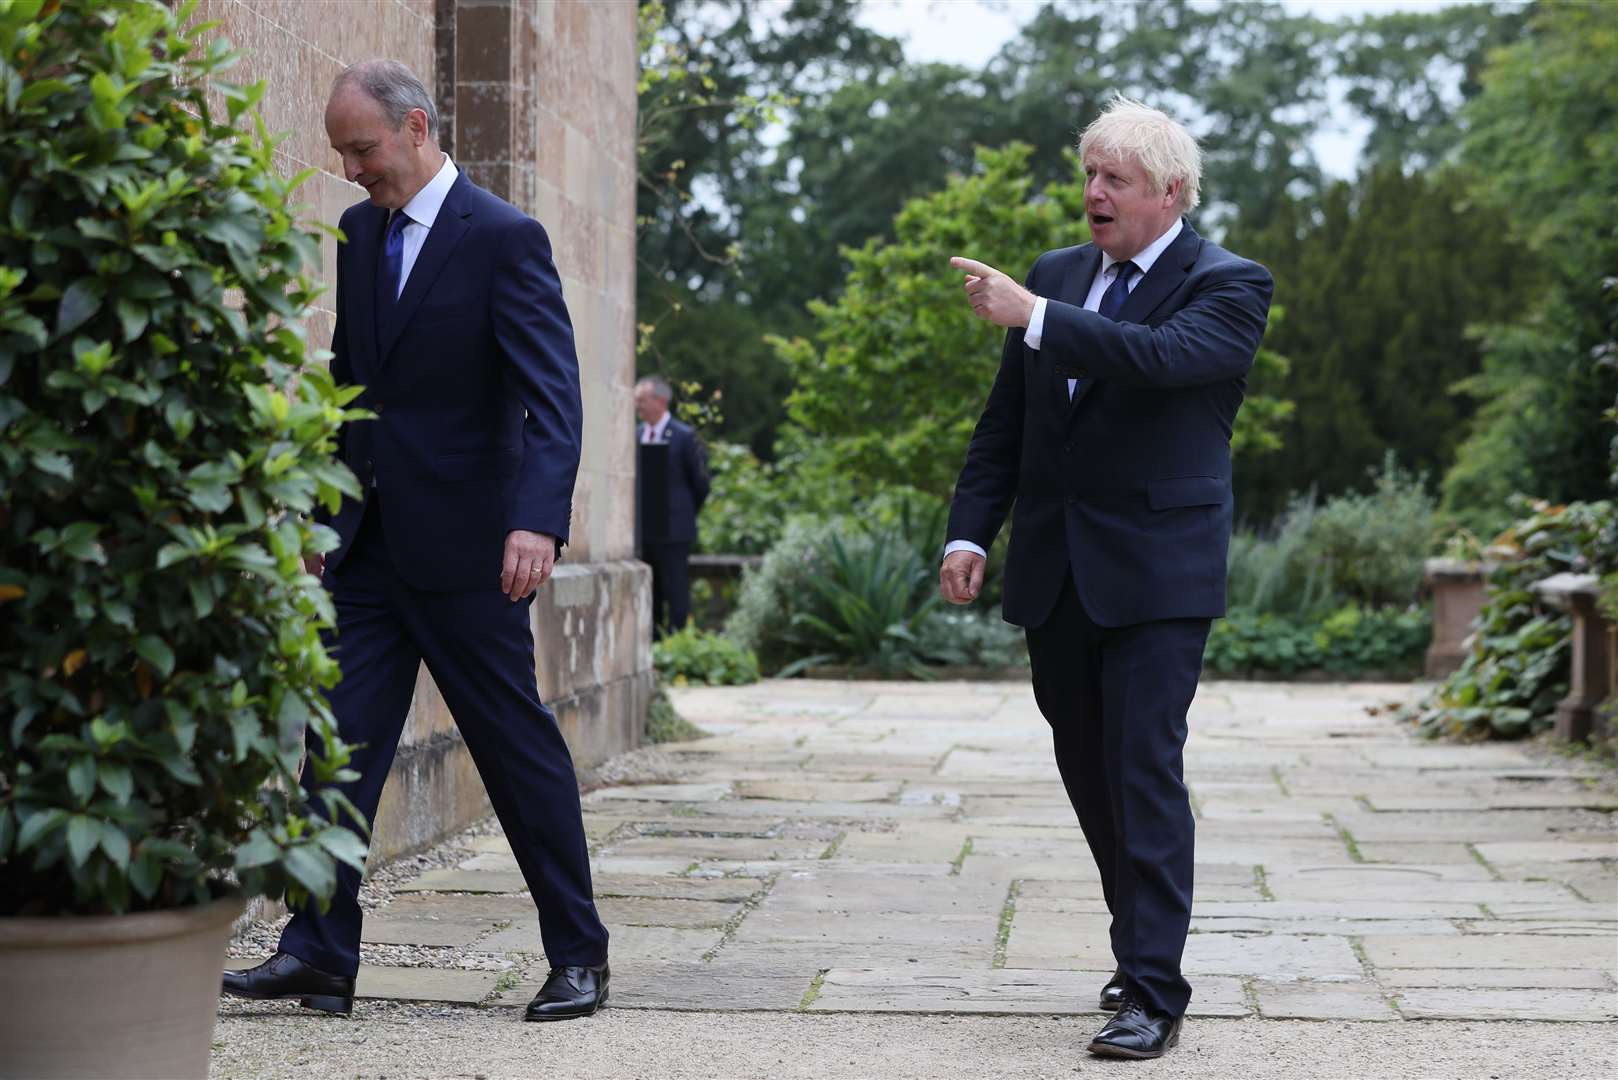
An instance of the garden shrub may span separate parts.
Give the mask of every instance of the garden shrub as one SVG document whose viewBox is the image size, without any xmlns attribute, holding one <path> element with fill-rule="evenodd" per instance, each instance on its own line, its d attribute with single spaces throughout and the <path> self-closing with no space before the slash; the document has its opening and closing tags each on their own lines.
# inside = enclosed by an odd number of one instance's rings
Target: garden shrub
<svg viewBox="0 0 1618 1080">
<path fill-rule="evenodd" d="M 703 631 L 690 624 L 679 631 L 668 635 L 653 644 L 653 661 L 660 680 L 676 687 L 696 682 L 705 685 L 744 685 L 759 681 L 759 663 L 753 652 L 737 644 L 724 635 Z"/>
</svg>

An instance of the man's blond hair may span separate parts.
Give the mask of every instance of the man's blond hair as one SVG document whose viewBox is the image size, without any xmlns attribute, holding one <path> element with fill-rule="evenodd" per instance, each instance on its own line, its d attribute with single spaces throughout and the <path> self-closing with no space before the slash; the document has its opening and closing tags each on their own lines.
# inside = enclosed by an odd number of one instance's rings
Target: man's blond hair
<svg viewBox="0 0 1618 1080">
<path fill-rule="evenodd" d="M 1201 152 L 1194 137 L 1180 124 L 1164 113 L 1123 95 L 1117 95 L 1104 107 L 1102 112 L 1081 134 L 1078 148 L 1081 162 L 1087 161 L 1093 149 L 1136 161 L 1142 166 L 1154 191 L 1163 192 L 1175 180 L 1183 180 L 1178 207 L 1183 214 L 1194 209 L 1200 204 Z"/>
</svg>

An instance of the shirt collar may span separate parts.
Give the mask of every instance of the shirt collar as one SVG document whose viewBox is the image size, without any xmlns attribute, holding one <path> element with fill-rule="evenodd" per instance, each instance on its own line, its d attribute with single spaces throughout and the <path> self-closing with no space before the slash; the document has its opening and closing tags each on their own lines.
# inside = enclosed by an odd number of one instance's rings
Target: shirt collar
<svg viewBox="0 0 1618 1080">
<path fill-rule="evenodd" d="M 401 210 L 413 221 L 431 230 L 444 202 L 459 173 L 448 155 L 444 154 L 442 167 Z"/>
<path fill-rule="evenodd" d="M 1177 218 L 1169 229 L 1139 253 L 1127 261 L 1133 262 L 1138 270 L 1140 278 L 1144 278 L 1155 262 L 1180 233 L 1184 225 L 1183 218 Z M 1103 252 L 1101 272 L 1104 276 L 1116 262 L 1120 261 Z"/>
<path fill-rule="evenodd" d="M 666 411 L 656 424 L 651 425 L 652 438 L 657 441 L 663 440 L 669 424 L 672 415 L 672 411 Z"/>
</svg>

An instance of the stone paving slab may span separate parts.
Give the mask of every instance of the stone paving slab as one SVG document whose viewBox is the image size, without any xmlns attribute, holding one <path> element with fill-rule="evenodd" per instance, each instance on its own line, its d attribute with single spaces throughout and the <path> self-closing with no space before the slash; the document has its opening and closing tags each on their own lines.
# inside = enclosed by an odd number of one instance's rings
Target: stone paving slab
<svg viewBox="0 0 1618 1080">
<path fill-rule="evenodd" d="M 1611 991 L 1559 989 L 1450 989 L 1413 988 L 1400 991 L 1398 999 L 1400 1011 L 1409 1019 L 1471 1020 L 1538 1020 L 1564 1022 L 1583 1021 L 1611 1021 L 1618 1018 L 1618 996 Z"/>
<path fill-rule="evenodd" d="M 457 868 L 428 871 L 417 879 L 399 886 L 396 891 L 404 893 L 420 892 L 516 893 L 525 890 L 527 886 L 521 873 L 515 870 L 469 870 Z"/>
<path fill-rule="evenodd" d="M 363 920 L 361 941 L 368 944 L 403 944 L 433 947 L 467 947 L 499 924 L 492 921 L 459 921 L 412 918 L 386 918 L 370 915 Z"/>
<path fill-rule="evenodd" d="M 1400 1017 L 1383 992 L 1375 983 L 1367 981 L 1318 982 L 1302 980 L 1281 982 L 1255 980 L 1252 985 L 1260 1016 L 1271 1019 L 1397 1021 Z"/>
<path fill-rule="evenodd" d="M 1009 1015 L 1101 1015 L 1095 1000 L 1112 971 L 1044 970 L 1014 970 L 964 971 L 957 969 L 908 967 L 869 969 L 834 968 L 826 972 L 808 1011 L 904 1012 Z M 1190 1011 L 1191 1016 L 1240 1017 L 1251 1013 L 1239 980 L 1213 978 L 1199 981 Z"/>
<path fill-rule="evenodd" d="M 361 965 L 356 981 L 355 990 L 356 998 L 475 1004 L 492 995 L 499 977 L 499 972 L 392 967 Z"/>
<path fill-rule="evenodd" d="M 745 901 L 759 892 L 764 886 L 764 881 L 755 878 L 695 877 L 688 876 L 599 874 L 592 879 L 596 897 L 641 897 L 658 899 L 733 902 Z"/>
<path fill-rule="evenodd" d="M 1521 988 L 1611 990 L 1615 987 L 1611 973 L 1595 969 L 1521 968 L 1443 968 L 1417 969 L 1383 968 L 1378 971 L 1378 979 L 1384 986 L 1394 989 L 1411 987 L 1465 989 L 1499 989 Z"/>
<path fill-rule="evenodd" d="M 745 1010 L 796 1011 L 818 975 L 818 970 L 804 970 L 794 974 L 737 970 L 734 965 L 722 963 L 657 963 L 631 960 L 620 962 L 614 958 L 608 1008 L 720 1011 Z M 496 996 L 489 1004 L 494 1007 L 526 1007 L 544 981 L 538 978 L 520 983 Z"/>
<path fill-rule="evenodd" d="M 1471 934 L 1461 938 L 1430 936 L 1390 936 L 1365 939 L 1363 947 L 1370 962 L 1378 968 L 1549 968 L 1604 969 L 1614 966 L 1615 954 L 1611 945 L 1592 942 L 1582 937 L 1508 934 Z"/>
</svg>

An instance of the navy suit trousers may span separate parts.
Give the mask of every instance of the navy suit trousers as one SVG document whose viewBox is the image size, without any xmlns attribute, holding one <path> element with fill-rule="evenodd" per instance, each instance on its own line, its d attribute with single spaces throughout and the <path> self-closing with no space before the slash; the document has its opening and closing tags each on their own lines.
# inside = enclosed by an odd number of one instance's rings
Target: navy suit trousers
<svg viewBox="0 0 1618 1080">
<path fill-rule="evenodd" d="M 1152 1008 L 1176 1016 L 1184 1014 L 1192 992 L 1179 970 L 1192 911 L 1194 820 L 1182 773 L 1182 753 L 1187 734 L 1187 712 L 1195 692 L 1211 622 L 1207 619 L 1173 619 L 1102 628 L 1089 618 L 1068 576 L 1051 617 L 1027 633 L 1036 702 L 1052 729 L 1057 766 L 1098 868 L 1111 920 L 1111 946 L 1118 965 L 1135 992 Z"/>
<path fill-rule="evenodd" d="M 429 592 L 414 589 L 400 577 L 390 559 L 373 490 L 353 546 L 340 566 L 326 575 L 337 612 L 337 630 L 325 641 L 340 662 L 344 677 L 328 696 L 342 737 L 356 748 L 351 764 L 361 777 L 342 788 L 366 819 L 372 820 L 408 714 L 420 664 L 424 661 L 460 729 L 537 906 L 544 950 L 550 965 L 595 965 L 607 961 L 607 934 L 593 903 L 589 861 L 576 780 L 570 754 L 554 717 L 538 697 L 530 616 L 531 599 L 514 603 L 495 587 L 477 591 Z M 281 937 L 280 948 L 320 970 L 353 976 L 358 969 L 362 914 L 357 901 L 360 873 L 340 866 L 336 894 L 325 914 L 311 908 L 296 911 Z"/>
</svg>

